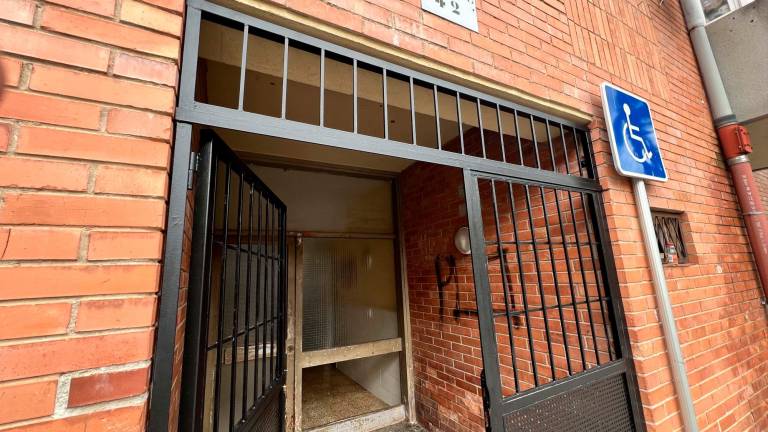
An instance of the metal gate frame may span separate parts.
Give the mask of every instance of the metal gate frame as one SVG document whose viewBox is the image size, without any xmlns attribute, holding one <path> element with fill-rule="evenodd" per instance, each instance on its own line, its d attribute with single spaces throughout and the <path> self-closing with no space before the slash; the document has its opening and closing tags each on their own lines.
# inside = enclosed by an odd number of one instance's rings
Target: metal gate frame
<svg viewBox="0 0 768 432">
<path fill-rule="evenodd" d="M 574 189 L 596 193 L 599 218 L 597 222 L 602 238 L 608 239 L 600 194 L 602 188 L 597 180 L 588 133 L 579 124 L 432 76 L 392 63 L 202 0 L 188 0 L 185 16 L 185 28 L 178 103 L 175 116 L 175 132 L 160 294 L 155 345 L 152 367 L 152 383 L 149 399 L 148 429 L 153 432 L 166 431 L 171 417 L 173 374 L 173 361 L 184 233 L 187 188 L 191 171 L 191 145 L 193 138 L 193 124 L 218 127 L 329 146 L 455 167 L 543 185 Z M 242 24 L 246 30 L 251 27 L 285 36 L 287 51 L 288 39 L 297 41 L 381 68 L 386 76 L 386 71 L 410 77 L 411 90 L 416 79 L 455 93 L 458 102 L 460 95 L 476 98 L 479 110 L 480 101 L 496 106 L 497 112 L 503 107 L 517 114 L 557 124 L 573 133 L 578 146 L 583 146 L 587 163 L 584 168 L 588 177 L 565 174 L 473 156 L 393 141 L 387 138 L 378 138 L 285 119 L 285 98 L 281 118 L 242 111 L 243 72 L 240 83 L 240 105 L 237 110 L 194 101 L 201 19 L 203 13 L 216 15 Z M 632 361 L 627 361 L 625 367 L 630 381 L 632 406 L 636 421 L 642 422 L 643 417 Z M 618 330 L 625 358 L 632 359 L 623 314 L 619 314 Z M 606 265 L 611 289 L 616 289 L 618 282 L 612 260 L 608 259 Z M 606 243 L 607 255 L 611 258 L 610 244 Z"/>
<path fill-rule="evenodd" d="M 602 282 L 607 289 L 607 294 L 610 298 L 613 338 L 617 342 L 615 359 L 601 365 L 570 375 L 513 395 L 506 398 L 502 395 L 494 312 L 491 301 L 491 290 L 488 271 L 488 260 L 484 235 L 484 225 L 478 180 L 483 179 L 517 183 L 526 186 L 547 186 L 539 183 L 467 169 L 463 170 L 472 257 L 473 269 L 484 370 L 485 399 L 487 404 L 489 429 L 493 431 L 505 431 L 504 416 L 548 399 L 618 375 L 623 375 L 626 380 L 627 393 L 636 432 L 646 430 L 623 308 L 611 244 L 608 231 L 601 193 L 592 191 L 560 186 L 556 189 L 591 195 L 589 205 L 595 239 L 604 249 L 591 259 L 599 260 L 603 278 Z M 547 340 L 550 337 L 547 329 Z"/>
<path fill-rule="evenodd" d="M 257 430 L 282 431 L 283 427 L 285 369 L 286 362 L 285 347 L 287 320 L 287 283 L 286 206 L 226 145 L 212 130 L 202 130 L 202 145 L 199 157 L 199 173 L 196 189 L 188 295 L 187 316 L 180 411 L 180 431 L 201 431 L 207 354 L 214 346 L 216 350 L 216 387 L 213 410 L 215 424 L 220 415 L 229 415 L 230 430 L 239 431 Z M 217 183 L 219 164 L 225 162 L 224 212 L 220 291 L 216 343 L 210 344 L 208 332 L 210 316 L 212 255 Z M 221 384 L 221 367 L 227 346 L 231 348 L 230 412 L 220 412 Z M 235 404 L 237 373 L 238 341 L 243 341 L 243 380 L 241 421 L 235 425 Z M 258 420 L 265 411 L 275 409 L 281 423 L 274 429 Z M 252 333 L 256 340 L 253 376 L 249 379 L 249 337 Z M 238 247 L 234 274 L 227 273 L 227 255 L 230 247 Z M 232 296 L 233 305 L 232 316 L 224 315 L 227 289 L 234 289 Z M 230 191 L 232 173 L 237 173 L 240 179 L 236 197 Z M 224 336 L 224 319 L 232 319 L 232 336 Z M 248 385 L 253 381 L 253 406 L 248 406 Z M 237 231 L 237 243 L 227 244 L 233 228 Z M 236 227 L 229 226 L 232 210 L 237 214 Z M 238 304 L 244 298 L 245 306 L 242 316 Z M 250 188 L 247 201 L 243 195 L 244 187 Z M 249 240 L 247 248 L 242 244 L 243 236 Z M 228 277 L 234 277 L 234 285 L 229 287 Z M 249 220 L 242 218 L 246 208 Z M 263 291 L 263 298 L 258 298 L 259 288 Z M 243 263 L 242 255 L 247 252 L 247 260 Z M 272 245 L 261 248 L 262 241 Z M 239 323 L 238 318 L 245 318 L 246 323 Z M 252 291 L 253 282 L 258 289 Z M 254 239 L 258 249 L 253 249 Z M 240 268 L 247 265 L 245 273 Z M 247 288 L 242 296 L 241 288 Z M 250 311 L 252 304 L 257 310 Z M 261 361 L 259 350 L 261 338 Z M 254 262 L 257 268 L 252 272 Z"/>
</svg>

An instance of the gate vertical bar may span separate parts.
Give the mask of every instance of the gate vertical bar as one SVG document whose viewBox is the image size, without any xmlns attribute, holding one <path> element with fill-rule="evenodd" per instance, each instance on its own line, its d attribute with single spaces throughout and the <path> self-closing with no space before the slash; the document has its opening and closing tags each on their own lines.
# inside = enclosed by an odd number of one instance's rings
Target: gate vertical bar
<svg viewBox="0 0 768 432">
<path fill-rule="evenodd" d="M 237 383 L 237 356 L 239 320 L 240 307 L 239 303 L 240 299 L 241 279 L 242 243 L 242 190 L 244 182 L 242 174 L 240 175 L 238 188 L 237 209 L 237 246 L 235 266 L 235 271 L 233 301 L 232 328 L 232 340 L 231 344 L 232 348 L 231 360 L 230 401 L 230 408 L 229 413 L 230 419 L 229 426 L 230 432 L 235 430 L 236 395 Z M 223 234 L 226 237 L 230 236 L 228 231 Z M 226 267 L 222 270 L 226 271 Z"/>
<path fill-rule="evenodd" d="M 210 260 L 211 236 L 210 238 L 211 218 L 210 204 L 215 186 L 212 180 L 212 145 L 203 145 L 200 154 L 201 158 L 194 201 L 195 211 L 193 218 L 192 252 L 191 256 L 187 304 L 187 316 L 206 316 L 208 312 L 203 310 L 208 294 L 204 288 L 205 282 L 209 276 Z M 196 408 L 199 401 L 198 395 L 205 391 L 201 385 L 204 381 L 203 372 L 206 352 L 204 340 L 207 336 L 198 325 L 185 331 L 185 347 L 192 347 L 203 342 L 203 348 L 199 351 L 185 348 L 182 371 L 182 380 L 185 384 L 182 388 L 180 398 L 179 430 L 195 430 L 203 418 L 196 413 L 203 411 Z M 155 426 L 150 422 L 150 431 L 156 431 Z M 150 421 L 155 416 L 150 412 Z M 185 407 L 189 407 L 189 412 L 185 411 Z M 162 430 L 170 426 L 166 424 Z"/>
<path fill-rule="evenodd" d="M 221 384 L 221 366 L 223 362 L 224 336 L 224 331 L 223 320 L 226 300 L 227 258 L 228 253 L 227 246 L 227 242 L 231 185 L 231 163 L 227 163 L 226 168 L 224 204 L 222 246 L 222 258 L 219 297 L 219 318 L 218 331 L 216 343 L 217 351 L 216 358 L 215 381 L 213 430 L 218 432 L 220 423 L 219 414 L 220 416 Z"/>
<path fill-rule="evenodd" d="M 249 185 L 248 202 L 248 251 L 246 279 L 245 316 L 244 358 L 244 370 L 242 392 L 243 390 L 242 406 L 242 418 L 246 418 L 248 407 L 249 360 L 250 350 L 251 316 L 251 298 L 252 254 L 253 232 L 253 199 L 254 189 L 253 185 Z"/>
<path fill-rule="evenodd" d="M 469 169 L 463 170 L 465 194 L 467 203 L 467 217 L 470 229 L 470 237 L 472 261 L 481 341 L 481 348 L 487 387 L 490 399 L 490 410 L 492 414 L 498 410 L 502 397 L 497 346 L 491 297 L 483 232 L 483 224 L 480 199 L 477 179 Z M 492 431 L 503 431 L 503 424 L 501 416 L 491 415 L 489 420 Z"/>
<path fill-rule="evenodd" d="M 565 354 L 567 365 L 568 375 L 572 375 L 572 371 L 569 348 L 561 295 L 555 256 L 549 221 L 549 215 L 547 209 L 546 194 L 543 187 L 539 187 L 541 194 L 542 206 L 545 222 L 546 235 L 555 287 L 557 306 L 559 314 Z M 550 150 L 551 162 L 554 170 L 556 170 L 556 163 L 549 125 L 549 121 L 545 119 L 546 135 Z M 556 205 L 558 219 L 560 222 L 560 208 L 557 193 L 557 189 L 551 189 Z M 561 237 L 564 237 L 564 231 L 561 230 Z"/>
<path fill-rule="evenodd" d="M 261 275 L 262 259 L 261 255 L 262 229 L 262 192 L 258 190 L 258 200 L 257 235 L 256 246 L 257 250 L 256 257 L 257 262 L 256 267 L 256 280 L 255 284 L 256 288 L 254 293 L 255 299 L 255 330 L 254 335 L 255 341 L 254 378 L 254 401 L 257 401 L 261 395 L 259 387 L 263 369 L 260 360 L 259 347 L 259 334 L 260 326 L 259 321 L 263 307 L 263 301 L 260 300 L 259 296 L 261 284 Z"/>
<path fill-rule="evenodd" d="M 267 281 L 268 273 L 267 268 L 268 264 L 267 246 L 269 233 L 268 229 L 270 222 L 268 207 L 269 203 L 268 199 L 265 199 L 265 205 L 264 246 L 260 245 L 261 251 L 259 253 L 263 255 L 264 261 L 264 275 L 262 288 L 263 292 L 262 317 L 262 343 L 261 341 L 263 355 L 261 359 L 262 368 L 261 395 L 263 396 L 266 391 L 267 369 L 267 354 L 266 350 L 267 342 L 267 298 L 268 286 Z"/>
<path fill-rule="evenodd" d="M 527 335 L 533 375 L 535 387 L 539 385 L 538 372 L 538 368 L 535 359 L 535 345 L 533 341 L 533 335 L 530 323 L 529 305 L 528 300 L 522 258 L 520 251 L 520 246 L 519 233 L 516 212 L 515 199 L 513 191 L 513 186 L 511 182 L 506 182 L 509 196 L 511 211 L 511 216 L 515 238 L 515 244 L 517 251 L 517 258 L 519 271 L 518 273 L 521 286 L 521 291 L 523 303 L 523 311 L 525 318 Z"/>
<path fill-rule="evenodd" d="M 496 236 L 497 253 L 500 261 L 500 269 L 502 277 L 502 283 L 504 294 L 505 312 L 505 316 L 507 323 L 508 335 L 510 339 L 510 346 L 514 381 L 516 393 L 520 391 L 517 365 L 514 338 L 514 327 L 510 315 L 510 303 L 509 299 L 511 295 L 507 271 L 506 253 L 504 249 L 501 237 L 500 223 L 495 180 L 491 180 L 491 185 L 494 220 L 494 225 Z M 516 249 L 515 254 L 519 255 L 520 251 Z M 507 182 L 502 181 L 504 185 Z"/>
</svg>

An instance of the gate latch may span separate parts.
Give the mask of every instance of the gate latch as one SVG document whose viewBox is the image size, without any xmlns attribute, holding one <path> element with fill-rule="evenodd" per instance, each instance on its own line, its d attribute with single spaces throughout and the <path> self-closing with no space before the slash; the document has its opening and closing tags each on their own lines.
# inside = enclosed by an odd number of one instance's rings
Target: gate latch
<svg viewBox="0 0 768 432">
<path fill-rule="evenodd" d="M 191 191 L 193 187 L 194 175 L 198 170 L 199 160 L 198 153 L 194 152 L 190 152 L 190 156 L 188 168 L 187 189 Z"/>
</svg>

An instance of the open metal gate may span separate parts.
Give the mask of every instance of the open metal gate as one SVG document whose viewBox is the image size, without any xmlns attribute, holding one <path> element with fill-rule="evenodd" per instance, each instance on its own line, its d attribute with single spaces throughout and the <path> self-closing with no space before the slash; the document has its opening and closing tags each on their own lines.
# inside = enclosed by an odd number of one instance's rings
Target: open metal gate
<svg viewBox="0 0 768 432">
<path fill-rule="evenodd" d="M 186 338 L 180 430 L 187 431 L 276 432 L 284 430 L 285 405 L 284 400 L 287 283 L 286 262 L 286 206 L 212 131 L 203 131 L 203 143 L 200 155 L 195 201 Z"/>
<path fill-rule="evenodd" d="M 623 316 L 610 250 L 599 193 L 472 171 L 464 170 L 465 185 L 484 368 L 488 427 L 494 431 L 529 431 L 533 432 L 564 431 L 628 431 L 645 430 L 636 391 Z"/>
</svg>

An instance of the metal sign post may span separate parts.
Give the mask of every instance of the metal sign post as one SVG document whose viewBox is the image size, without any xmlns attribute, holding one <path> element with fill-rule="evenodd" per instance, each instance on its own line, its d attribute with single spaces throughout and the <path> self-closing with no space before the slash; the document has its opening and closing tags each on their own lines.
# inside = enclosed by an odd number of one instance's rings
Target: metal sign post
<svg viewBox="0 0 768 432">
<path fill-rule="evenodd" d="M 671 371 L 678 397 L 685 430 L 689 432 L 697 432 L 698 428 L 683 358 L 660 254 L 657 249 L 657 241 L 644 180 L 667 181 L 668 177 L 658 144 L 648 102 L 631 93 L 607 83 L 602 83 L 601 89 L 604 112 L 615 167 L 620 174 L 632 178 L 635 199 L 659 309 L 659 314 L 671 363 Z"/>
</svg>

